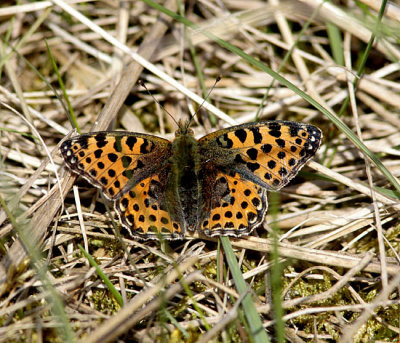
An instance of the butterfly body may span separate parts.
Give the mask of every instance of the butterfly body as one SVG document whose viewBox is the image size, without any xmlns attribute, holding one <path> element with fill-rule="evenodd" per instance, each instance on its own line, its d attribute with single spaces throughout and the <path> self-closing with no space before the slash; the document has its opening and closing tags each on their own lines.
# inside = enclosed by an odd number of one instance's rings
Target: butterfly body
<svg viewBox="0 0 400 343">
<path fill-rule="evenodd" d="M 200 147 L 198 141 L 194 138 L 192 130 L 178 130 L 175 138 L 172 144 L 172 155 L 169 159 L 169 174 L 167 178 L 167 195 L 164 205 L 171 217 L 171 219 L 176 221 L 185 230 L 187 229 L 194 230 L 196 225 L 199 206 L 199 190 L 201 186 L 198 176 L 199 171 L 201 167 L 201 160 L 199 156 Z"/>
<path fill-rule="evenodd" d="M 122 224 L 134 236 L 145 239 L 163 236 L 168 239 L 183 238 L 187 230 L 201 232 L 209 236 L 228 235 L 237 237 L 249 233 L 263 222 L 267 208 L 267 191 L 279 189 L 288 183 L 315 153 L 321 144 L 322 132 L 315 126 L 293 122 L 279 121 L 270 121 L 239 125 L 220 130 L 196 140 L 187 124 L 181 124 L 172 142 L 155 136 L 129 132 L 101 132 L 86 134 L 65 141 L 61 147 L 61 152 L 68 166 L 95 186 L 101 189 L 106 197 L 113 201 Z"/>
</svg>

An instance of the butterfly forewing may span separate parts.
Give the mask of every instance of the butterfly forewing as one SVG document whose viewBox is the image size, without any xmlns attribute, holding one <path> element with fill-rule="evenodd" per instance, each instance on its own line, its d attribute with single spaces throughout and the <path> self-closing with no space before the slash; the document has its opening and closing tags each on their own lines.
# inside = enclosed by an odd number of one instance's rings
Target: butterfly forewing
<svg viewBox="0 0 400 343">
<path fill-rule="evenodd" d="M 298 172 L 310 158 L 314 156 L 321 143 L 322 134 L 320 130 L 313 125 L 282 121 L 274 121 L 270 122 L 262 122 L 240 125 L 221 130 L 201 138 L 199 142 L 205 147 L 204 154 L 218 166 L 231 169 L 239 173 L 243 179 L 247 179 L 271 190 L 278 190 L 287 184 Z M 219 150 L 228 152 L 215 154 Z"/>
<path fill-rule="evenodd" d="M 60 150 L 66 162 L 71 169 L 84 177 L 95 186 L 102 189 L 105 196 L 109 199 L 113 200 L 119 198 L 133 186 L 143 179 L 155 173 L 161 168 L 161 164 L 153 163 L 161 158 L 165 160 L 171 155 L 171 143 L 167 140 L 154 136 L 136 133 L 122 132 L 99 132 L 91 134 L 85 134 L 65 141 L 61 146 Z"/>
</svg>

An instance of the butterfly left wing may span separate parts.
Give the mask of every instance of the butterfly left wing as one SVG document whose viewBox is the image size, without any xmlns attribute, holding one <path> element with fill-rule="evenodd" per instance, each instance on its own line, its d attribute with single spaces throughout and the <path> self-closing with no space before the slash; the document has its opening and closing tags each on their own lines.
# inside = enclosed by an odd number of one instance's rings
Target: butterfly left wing
<svg viewBox="0 0 400 343">
<path fill-rule="evenodd" d="M 65 141 L 60 148 L 62 156 L 71 170 L 80 175 L 102 191 L 106 198 L 115 202 L 115 209 L 121 220 L 122 225 L 134 235 L 143 238 L 151 238 L 160 234 L 168 238 L 177 238 L 184 233 L 180 225 L 172 220 L 167 212 L 161 209 L 166 189 L 166 185 L 169 175 L 166 174 L 168 159 L 172 154 L 171 149 L 171 142 L 155 136 L 137 133 L 117 131 L 115 132 L 98 132 L 81 135 Z"/>
<path fill-rule="evenodd" d="M 202 183 L 203 214 L 199 214 L 200 230 L 209 235 L 215 235 L 224 234 L 238 236 L 250 232 L 263 221 L 267 207 L 266 190 L 278 190 L 287 184 L 298 172 L 310 158 L 314 156 L 321 143 L 322 135 L 321 130 L 312 125 L 285 121 L 271 121 L 252 123 L 230 127 L 207 135 L 199 140 L 203 161 L 202 168 L 205 172 L 201 175 Z M 231 213 L 222 210 L 227 202 L 241 203 L 241 208 L 237 208 L 232 217 L 245 216 L 246 220 L 229 219 Z"/>
<path fill-rule="evenodd" d="M 202 183 L 202 202 L 201 211 L 198 215 L 198 230 L 209 236 L 228 235 L 238 237 L 249 233 L 264 220 L 268 205 L 267 200 L 267 190 L 264 188 L 248 180 L 243 179 L 239 174 L 233 171 L 227 172 L 208 169 L 209 173 L 207 179 L 200 179 L 207 182 Z"/>
</svg>

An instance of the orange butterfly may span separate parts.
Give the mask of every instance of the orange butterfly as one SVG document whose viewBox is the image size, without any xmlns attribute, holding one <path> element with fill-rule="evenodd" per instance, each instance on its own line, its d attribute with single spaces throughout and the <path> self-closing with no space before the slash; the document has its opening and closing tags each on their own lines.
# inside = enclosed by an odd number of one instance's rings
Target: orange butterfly
<svg viewBox="0 0 400 343">
<path fill-rule="evenodd" d="M 316 152 L 321 144 L 322 134 L 320 129 L 312 125 L 286 121 L 265 121 L 234 126 L 214 132 L 196 140 L 188 124 L 180 126 L 172 142 L 156 136 L 131 132 L 100 132 L 85 134 L 65 141 L 61 146 L 61 152 L 68 166 L 102 191 L 105 196 L 114 203 L 122 225 L 134 236 L 145 239 L 163 237 L 169 239 L 182 239 L 186 230 L 196 230 L 209 236 L 228 235 L 237 237 L 248 234 L 263 222 L 268 207 L 267 190 L 278 190 L 287 184 Z"/>
</svg>

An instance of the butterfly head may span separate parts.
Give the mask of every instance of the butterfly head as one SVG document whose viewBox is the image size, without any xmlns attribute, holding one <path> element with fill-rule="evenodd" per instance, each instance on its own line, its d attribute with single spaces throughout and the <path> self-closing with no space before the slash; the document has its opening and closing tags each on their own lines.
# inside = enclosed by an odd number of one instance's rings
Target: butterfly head
<svg viewBox="0 0 400 343">
<path fill-rule="evenodd" d="M 178 124 L 178 128 L 175 133 L 175 137 L 181 136 L 184 135 L 188 135 L 193 136 L 194 134 L 193 130 L 190 127 L 191 120 L 184 121 L 180 120 L 179 120 L 177 124 Z"/>
</svg>

